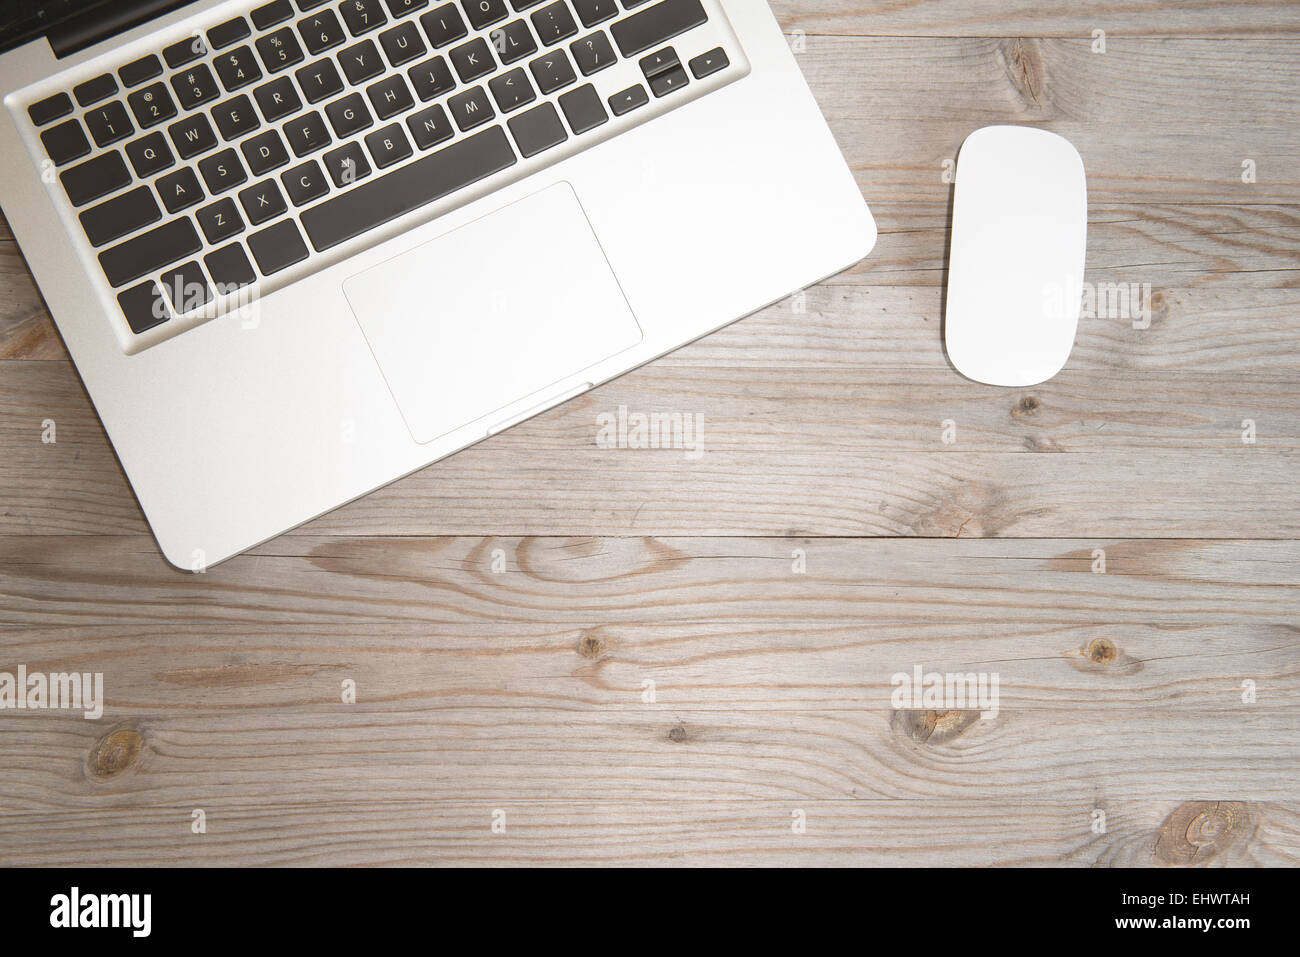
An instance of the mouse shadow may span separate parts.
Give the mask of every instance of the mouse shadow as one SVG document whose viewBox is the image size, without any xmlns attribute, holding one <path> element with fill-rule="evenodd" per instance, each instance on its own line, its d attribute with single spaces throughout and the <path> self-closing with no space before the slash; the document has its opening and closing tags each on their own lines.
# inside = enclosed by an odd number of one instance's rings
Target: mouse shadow
<svg viewBox="0 0 1300 957">
<path fill-rule="evenodd" d="M 946 346 L 947 306 L 948 296 L 948 281 L 951 261 L 956 185 L 950 184 L 947 196 L 944 224 L 945 242 L 941 266 L 940 287 L 939 350 L 951 371 L 969 383 L 974 381 L 963 375 L 952 362 L 948 354 Z"/>
</svg>

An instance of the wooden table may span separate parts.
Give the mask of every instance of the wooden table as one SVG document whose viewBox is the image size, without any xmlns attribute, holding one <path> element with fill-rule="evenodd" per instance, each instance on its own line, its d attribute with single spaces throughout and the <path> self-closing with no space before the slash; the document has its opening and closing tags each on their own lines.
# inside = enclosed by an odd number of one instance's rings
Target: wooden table
<svg viewBox="0 0 1300 957">
<path fill-rule="evenodd" d="M 66 713 L 0 712 L 0 863 L 370 864 L 425 863 L 1295 864 L 1300 857 L 1300 349 L 1300 6 L 1292 2 L 778 0 L 776 12 L 882 227 L 876 253 L 854 270 L 514 430 L 199 576 L 165 565 L 9 234 L 0 248 L 0 669 L 104 671 L 108 707 L 99 722 Z M 950 189 L 944 167 L 972 129 L 1001 122 L 1041 125 L 1071 138 L 1088 163 L 1092 203 L 1088 278 L 1104 295 L 1065 372 L 1042 388 L 997 391 L 964 381 L 946 364 L 939 331 Z M 702 415 L 705 455 L 598 448 L 597 417 L 618 410 Z M 893 674 L 929 671 L 999 675 L 1000 713 L 891 708 Z M 1139 293 L 1126 316 L 1116 283 Z M 55 420 L 57 443 L 41 442 L 44 421 Z"/>
</svg>

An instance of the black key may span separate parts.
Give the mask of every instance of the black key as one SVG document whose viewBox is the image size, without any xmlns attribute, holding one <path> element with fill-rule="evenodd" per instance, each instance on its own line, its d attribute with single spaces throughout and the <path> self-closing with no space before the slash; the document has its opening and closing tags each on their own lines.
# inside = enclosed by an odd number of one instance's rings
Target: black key
<svg viewBox="0 0 1300 957">
<path fill-rule="evenodd" d="M 113 241 L 159 220 L 162 215 L 150 189 L 146 186 L 141 186 L 82 212 L 79 217 L 83 229 L 92 246 L 97 247 Z"/>
<path fill-rule="evenodd" d="M 216 244 L 238 234 L 244 230 L 245 225 L 233 198 L 227 197 L 196 211 L 195 216 L 205 237 L 210 244 Z"/>
<path fill-rule="evenodd" d="M 163 275 L 161 284 L 177 314 L 185 314 L 201 307 L 211 300 L 212 293 L 196 259 L 174 268 Z"/>
<path fill-rule="evenodd" d="M 78 120 L 72 119 L 49 129 L 41 134 L 41 139 L 48 156 L 58 167 L 91 152 L 91 146 Z"/>
<path fill-rule="evenodd" d="M 225 140 L 232 141 L 260 127 L 260 122 L 252 103 L 246 95 L 242 94 L 224 101 L 212 110 L 212 114 L 219 130 Z"/>
<path fill-rule="evenodd" d="M 467 131 L 492 120 L 495 114 L 483 86 L 479 86 L 452 97 L 448 102 L 449 109 L 461 131 Z"/>
<path fill-rule="evenodd" d="M 326 106 L 326 113 L 339 139 L 345 139 L 374 124 L 364 99 L 360 93 L 353 93 Z"/>
<path fill-rule="evenodd" d="M 328 193 L 328 185 L 319 164 L 314 161 L 309 161 L 283 173 L 281 179 L 292 203 L 296 206 L 302 206 Z"/>
<path fill-rule="evenodd" d="M 702 79 L 727 68 L 730 64 L 729 58 L 723 48 L 719 47 L 692 59 L 689 64 L 691 71 L 696 79 Z"/>
<path fill-rule="evenodd" d="M 278 78 L 255 89 L 254 96 L 267 122 L 274 122 L 302 109 L 302 103 L 290 78 L 286 76 Z"/>
<path fill-rule="evenodd" d="M 335 95 L 343 90 L 344 84 L 332 60 L 326 58 L 314 62 L 296 71 L 295 75 L 309 103 L 314 103 Z"/>
<path fill-rule="evenodd" d="M 121 309 L 132 331 L 138 335 L 168 320 L 170 316 L 160 290 L 152 279 L 119 293 L 117 298 Z"/>
<path fill-rule="evenodd" d="M 462 0 L 467 15 L 474 29 L 479 30 L 506 17 L 509 14 L 504 0 Z"/>
<path fill-rule="evenodd" d="M 85 107 L 114 95 L 118 90 L 117 84 L 111 74 L 104 74 L 73 87 L 73 94 L 80 106 Z"/>
<path fill-rule="evenodd" d="M 31 121 L 38 126 L 45 124 L 72 112 L 73 108 L 72 101 L 66 93 L 60 92 L 39 101 L 29 106 L 28 111 Z"/>
<path fill-rule="evenodd" d="M 574 133 L 579 135 L 597 127 L 608 121 L 608 116 L 593 85 L 588 84 L 561 96 L 558 101 Z"/>
<path fill-rule="evenodd" d="M 621 116 L 646 105 L 649 101 L 649 97 L 644 87 L 640 83 L 610 97 L 608 101 L 611 109 L 615 116 Z"/>
<path fill-rule="evenodd" d="M 375 161 L 377 168 L 382 169 L 407 158 L 412 155 L 412 149 L 400 125 L 392 124 L 367 135 L 364 139 L 367 147 Z"/>
<path fill-rule="evenodd" d="M 307 12 L 331 0 L 296 0 L 298 8 L 303 12 Z"/>
<path fill-rule="evenodd" d="M 168 127 L 168 131 L 179 155 L 183 159 L 188 159 L 216 146 L 217 138 L 206 115 L 198 113 Z"/>
<path fill-rule="evenodd" d="M 60 180 L 71 203 L 75 206 L 80 206 L 123 188 L 131 183 L 131 174 L 119 153 L 115 150 L 96 157 L 60 173 Z"/>
<path fill-rule="evenodd" d="M 157 180 L 156 187 L 164 205 L 172 214 L 201 202 L 205 197 L 194 170 L 188 167 L 183 167 Z"/>
<path fill-rule="evenodd" d="M 257 51 L 269 73 L 274 73 L 300 62 L 303 58 L 303 52 L 295 35 L 291 28 L 287 26 L 259 38 L 255 44 Z"/>
<path fill-rule="evenodd" d="M 372 41 L 367 39 L 340 52 L 337 57 L 351 85 L 357 85 L 384 72 L 385 67 L 377 49 Z"/>
<path fill-rule="evenodd" d="M 546 103 L 511 119 L 508 125 L 522 155 L 526 158 L 536 155 L 566 141 L 568 136 L 553 104 Z"/>
<path fill-rule="evenodd" d="M 234 91 L 260 79 L 262 75 L 251 48 L 246 45 L 216 57 L 214 65 L 222 84 L 227 91 Z"/>
<path fill-rule="evenodd" d="M 533 25 L 542 43 L 549 46 L 560 42 L 576 34 L 578 27 L 567 7 L 561 0 L 557 1 L 531 14 Z"/>
<path fill-rule="evenodd" d="M 429 0 L 386 0 L 386 4 L 392 17 L 397 18 L 422 8 L 428 5 Z"/>
<path fill-rule="evenodd" d="M 207 50 L 201 38 L 196 35 L 182 40 L 165 48 L 162 52 L 168 67 L 172 69 L 176 69 L 190 62 L 206 55 Z"/>
<path fill-rule="evenodd" d="M 573 0 L 573 4 L 584 26 L 590 28 L 615 16 L 619 13 L 616 0 Z"/>
<path fill-rule="evenodd" d="M 162 65 L 157 56 L 153 55 L 148 55 L 132 62 L 119 69 L 118 74 L 123 84 L 128 87 L 135 86 L 161 75 L 163 71 Z"/>
<path fill-rule="evenodd" d="M 236 17 L 212 28 L 207 31 L 207 37 L 209 42 L 214 49 L 220 49 L 250 36 L 251 32 L 247 22 L 241 17 Z"/>
<path fill-rule="evenodd" d="M 307 258 L 308 250 L 294 222 L 289 218 L 261 232 L 249 235 L 248 244 L 263 275 L 271 275 Z"/>
<path fill-rule="evenodd" d="M 313 55 L 317 55 L 344 42 L 346 37 L 342 27 L 332 10 L 325 10 L 298 22 L 297 28 L 309 53 Z"/>
<path fill-rule="evenodd" d="M 423 55 L 427 49 L 416 24 L 410 20 L 380 34 L 379 40 L 386 56 L 393 67 L 399 67 Z"/>
<path fill-rule="evenodd" d="M 358 36 L 387 22 L 387 18 L 384 13 L 378 0 L 345 0 L 339 7 L 344 20 L 353 36 Z"/>
<path fill-rule="evenodd" d="M 214 196 L 245 182 L 248 178 L 235 150 L 228 148 L 199 162 L 199 170 L 210 194 Z"/>
<path fill-rule="evenodd" d="M 468 29 L 455 4 L 447 3 L 419 17 L 419 21 L 434 48 L 439 48 L 468 36 Z"/>
<path fill-rule="evenodd" d="M 128 102 L 137 121 L 142 128 L 147 128 L 174 117 L 177 113 L 177 109 L 166 85 L 159 82 L 135 91 L 128 95 Z"/>
<path fill-rule="evenodd" d="M 238 195 L 241 203 L 252 225 L 259 225 L 284 213 L 287 208 L 281 193 L 273 180 L 266 180 L 242 191 Z"/>
<path fill-rule="evenodd" d="M 402 76 L 398 73 L 366 88 L 377 117 L 381 120 L 386 120 L 413 107 L 414 100 Z"/>
<path fill-rule="evenodd" d="M 436 104 L 407 118 L 407 124 L 419 149 L 426 150 L 452 137 L 453 129 L 444 109 L 441 105 Z"/>
<path fill-rule="evenodd" d="M 89 111 L 84 116 L 86 124 L 98 146 L 103 147 L 130 136 L 134 131 L 125 107 L 120 101 L 115 101 Z"/>
<path fill-rule="evenodd" d="M 179 218 L 100 253 L 99 262 L 111 286 L 118 287 L 149 274 L 157 272 L 169 265 L 198 253 L 202 247 L 202 242 L 192 222 L 187 218 Z"/>
<path fill-rule="evenodd" d="M 210 253 L 204 259 L 218 296 L 226 295 L 256 280 L 256 275 L 240 244 L 236 242 Z"/>
<path fill-rule="evenodd" d="M 419 99 L 426 102 L 454 89 L 455 82 L 444 58 L 439 55 L 410 69 L 407 74 Z"/>
<path fill-rule="evenodd" d="M 260 176 L 289 162 L 289 155 L 278 132 L 272 129 L 253 137 L 242 144 L 241 148 L 249 168 L 254 176 Z"/>
<path fill-rule="evenodd" d="M 670 46 L 642 58 L 639 63 L 643 73 L 648 80 L 659 74 L 680 66 L 680 60 L 674 48 Z"/>
<path fill-rule="evenodd" d="M 169 167 L 175 162 L 172 152 L 163 133 L 158 131 L 135 140 L 125 146 L 125 151 L 138 177 L 148 178 Z"/>
<path fill-rule="evenodd" d="M 331 178 L 337 187 L 342 188 L 353 185 L 373 172 L 359 143 L 352 142 L 326 153 L 322 158 Z"/>
<path fill-rule="evenodd" d="M 706 23 L 708 18 L 700 0 L 664 0 L 659 3 L 612 25 L 611 29 L 619 48 L 625 57 L 631 57 L 658 46 L 687 31 Z"/>
<path fill-rule="evenodd" d="M 283 131 L 290 147 L 298 157 L 303 157 L 330 144 L 331 139 L 323 118 L 319 112 L 312 112 L 291 120 L 284 125 Z"/>
<path fill-rule="evenodd" d="M 555 50 L 538 58 L 530 63 L 530 69 L 543 96 L 576 82 L 577 77 L 566 53 L 562 50 Z"/>
<path fill-rule="evenodd" d="M 601 31 L 570 44 L 570 50 L 579 68 L 586 77 L 614 65 L 617 60 L 617 56 L 605 33 Z"/>
<path fill-rule="evenodd" d="M 496 65 L 487 42 L 481 37 L 450 50 L 449 56 L 463 84 L 468 83 L 495 71 Z"/>
<path fill-rule="evenodd" d="M 183 109 L 191 109 L 215 100 L 219 95 L 219 90 L 210 70 L 206 64 L 199 64 L 184 72 L 171 77 L 171 84 Z"/>
<path fill-rule="evenodd" d="M 508 65 L 536 53 L 538 48 L 527 25 L 524 20 L 516 20 L 495 30 L 490 34 L 491 40 L 503 64 Z"/>
<path fill-rule="evenodd" d="M 508 113 L 520 108 L 534 101 L 536 96 L 526 72 L 523 68 L 517 68 L 490 80 L 489 86 L 501 112 Z"/>
<path fill-rule="evenodd" d="M 686 87 L 689 82 L 685 69 L 677 67 L 657 75 L 650 79 L 650 87 L 656 97 L 662 97 L 679 89 Z"/>
<path fill-rule="evenodd" d="M 323 251 L 492 175 L 517 163 L 517 159 L 503 128 L 495 126 L 346 191 L 304 212 L 301 221 L 316 251 Z"/>
<path fill-rule="evenodd" d="M 293 14 L 293 9 L 288 0 L 275 0 L 251 11 L 250 17 L 255 28 L 260 31 L 290 18 Z"/>
</svg>

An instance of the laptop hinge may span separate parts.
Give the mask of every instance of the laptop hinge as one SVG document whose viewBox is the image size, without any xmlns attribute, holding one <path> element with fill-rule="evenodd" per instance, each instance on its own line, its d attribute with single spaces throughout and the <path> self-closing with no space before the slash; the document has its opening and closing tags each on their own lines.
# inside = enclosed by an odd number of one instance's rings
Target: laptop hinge
<svg viewBox="0 0 1300 957">
<path fill-rule="evenodd" d="M 193 0 L 133 0 L 127 3 L 120 0 L 107 0 L 98 6 L 51 28 L 46 36 L 56 57 L 63 58 L 188 3 Z"/>
</svg>

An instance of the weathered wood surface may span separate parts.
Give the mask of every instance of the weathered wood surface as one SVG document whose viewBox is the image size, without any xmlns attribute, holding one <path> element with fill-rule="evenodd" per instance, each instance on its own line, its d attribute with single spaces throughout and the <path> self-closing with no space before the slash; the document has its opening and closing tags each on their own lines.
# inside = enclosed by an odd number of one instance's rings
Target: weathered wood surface
<svg viewBox="0 0 1300 957">
<path fill-rule="evenodd" d="M 476 448 L 197 577 L 164 565 L 8 230 L 0 224 L 0 669 L 106 671 L 105 717 L 0 713 L 0 863 L 114 863 L 508 863 L 1295 865 L 1300 859 L 1300 491 L 1300 6 L 1290 3 L 874 2 L 777 0 L 778 18 L 803 46 L 798 58 L 882 226 L 877 252 L 849 272 Z M 950 191 L 943 168 L 971 129 L 993 122 L 1035 123 L 1068 135 L 1086 156 L 1092 189 L 1089 281 L 1150 286 L 1150 318 L 1086 318 L 1069 369 L 1035 390 L 985 390 L 956 377 L 943 356 L 940 320 Z M 999 675 L 999 715 L 892 710 L 891 677 L 914 668 Z M 704 456 L 598 449 L 596 416 L 619 408 L 703 415 Z M 208 834 L 190 834 L 190 812 L 207 811 Z M 40 443 L 44 419 L 58 422 L 58 443 Z M 339 701 L 344 679 L 357 682 L 357 704 Z M 492 811 L 506 811 L 507 833 L 492 834 Z"/>
</svg>

